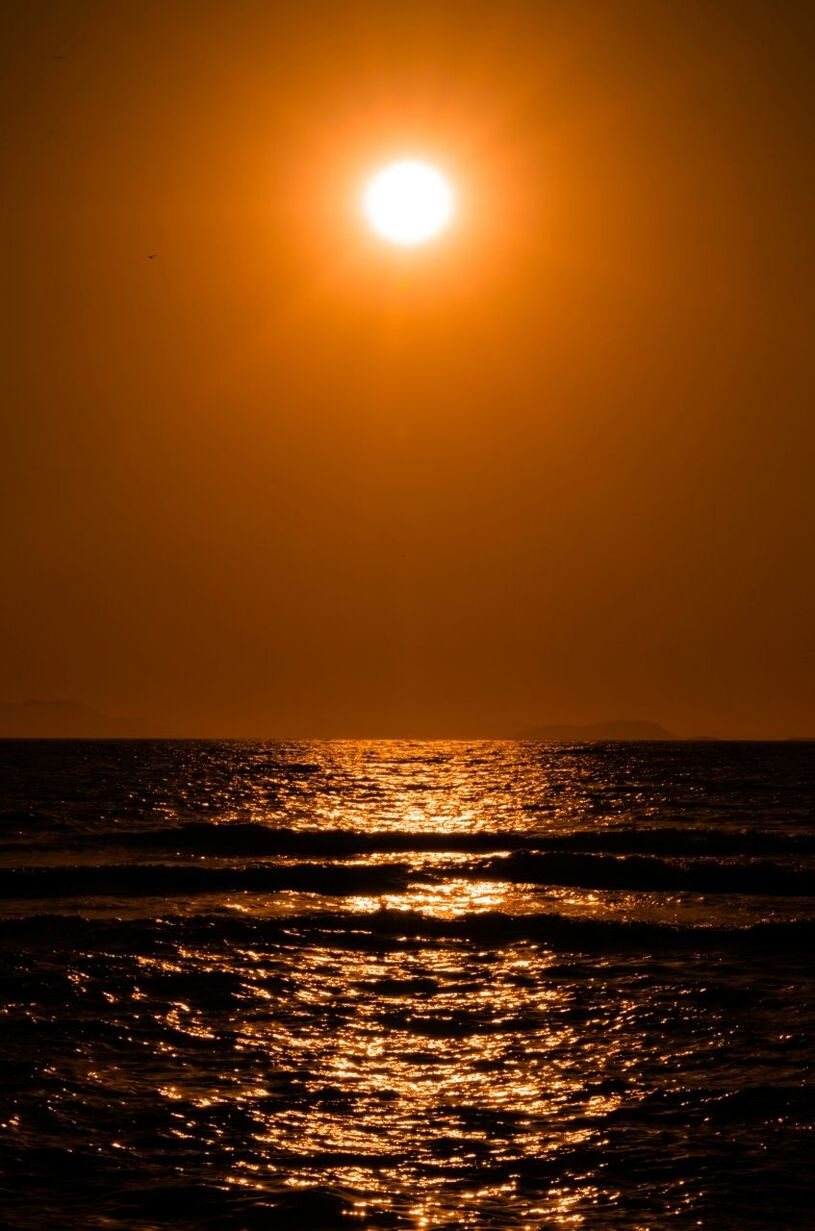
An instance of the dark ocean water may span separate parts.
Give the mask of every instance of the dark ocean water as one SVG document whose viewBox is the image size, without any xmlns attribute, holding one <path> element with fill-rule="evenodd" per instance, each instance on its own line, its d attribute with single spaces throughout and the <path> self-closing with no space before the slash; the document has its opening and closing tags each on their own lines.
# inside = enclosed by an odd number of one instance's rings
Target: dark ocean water
<svg viewBox="0 0 815 1231">
<path fill-rule="evenodd" d="M 814 744 L 684 744 L 551 746 L 517 743 L 0 742 L 0 1225 L 7 1228 L 252 1228 L 423 1228 L 746 1229 L 815 1227 L 815 966 Z"/>
</svg>

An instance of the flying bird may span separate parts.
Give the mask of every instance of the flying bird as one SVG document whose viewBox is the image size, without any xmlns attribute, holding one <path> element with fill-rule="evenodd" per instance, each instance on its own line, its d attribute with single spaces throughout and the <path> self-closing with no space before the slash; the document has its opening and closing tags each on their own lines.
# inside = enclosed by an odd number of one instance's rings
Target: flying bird
<svg viewBox="0 0 815 1231">
<path fill-rule="evenodd" d="M 147 259 L 152 260 L 158 255 L 157 253 L 153 253 L 151 254 L 147 254 Z"/>
</svg>

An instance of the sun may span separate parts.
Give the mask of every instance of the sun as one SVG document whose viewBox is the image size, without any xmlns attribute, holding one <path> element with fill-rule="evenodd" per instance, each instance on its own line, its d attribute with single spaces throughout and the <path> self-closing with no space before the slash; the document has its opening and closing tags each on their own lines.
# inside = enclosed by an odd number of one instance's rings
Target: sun
<svg viewBox="0 0 815 1231">
<path fill-rule="evenodd" d="M 451 185 L 444 175 L 432 165 L 416 159 L 405 159 L 387 165 L 372 176 L 365 187 L 362 204 L 364 215 L 370 225 L 379 236 L 399 246 L 411 246 L 424 243 L 436 237 L 449 224 L 455 209 L 455 199 Z"/>
</svg>

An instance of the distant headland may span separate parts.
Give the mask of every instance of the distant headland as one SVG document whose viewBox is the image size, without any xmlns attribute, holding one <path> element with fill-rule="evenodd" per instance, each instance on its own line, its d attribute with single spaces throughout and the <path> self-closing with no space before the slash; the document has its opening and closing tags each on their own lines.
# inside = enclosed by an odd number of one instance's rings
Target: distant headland
<svg viewBox="0 0 815 1231">
<path fill-rule="evenodd" d="M 0 738 L 76 738 L 80 739 L 119 738 L 160 738 L 167 734 L 154 723 L 141 718 L 114 717 L 77 702 L 69 700 L 28 700 L 0 703 Z"/>
<path fill-rule="evenodd" d="M 637 741 L 650 741 L 673 740 L 680 738 L 657 722 L 633 720 L 618 720 L 587 724 L 565 725 L 546 725 L 534 727 L 518 733 L 518 738 L 532 741 L 551 742 Z"/>
</svg>

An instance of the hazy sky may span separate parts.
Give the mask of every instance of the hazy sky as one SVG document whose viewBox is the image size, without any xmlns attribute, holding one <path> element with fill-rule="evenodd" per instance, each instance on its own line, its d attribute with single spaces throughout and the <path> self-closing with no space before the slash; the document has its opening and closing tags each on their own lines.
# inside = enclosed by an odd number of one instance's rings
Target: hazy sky
<svg viewBox="0 0 815 1231">
<path fill-rule="evenodd" d="M 145 714 L 183 734 L 492 735 L 539 723 L 649 717 L 683 734 L 815 735 L 813 532 L 813 9 L 804 3 L 440 1 L 411 3 L 245 0 L 7 0 L 2 7 L 3 278 L 2 575 L 0 700 L 66 696 L 117 714 Z M 428 157 L 453 176 L 461 200 L 458 220 L 442 240 L 411 253 L 389 248 L 366 231 L 357 206 L 364 175 L 402 153 Z"/>
</svg>

